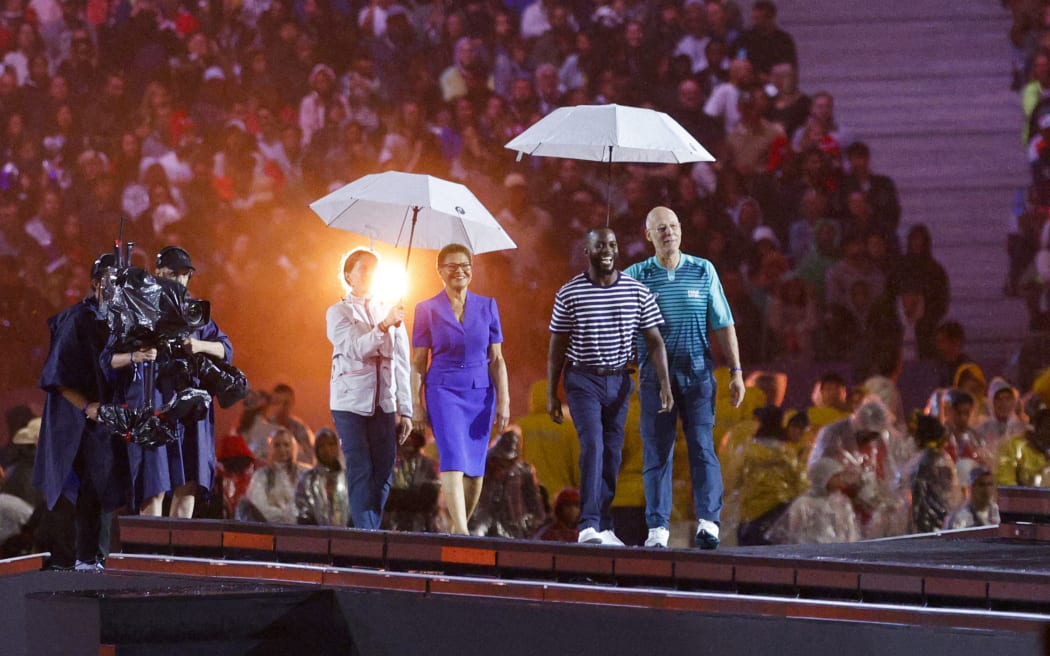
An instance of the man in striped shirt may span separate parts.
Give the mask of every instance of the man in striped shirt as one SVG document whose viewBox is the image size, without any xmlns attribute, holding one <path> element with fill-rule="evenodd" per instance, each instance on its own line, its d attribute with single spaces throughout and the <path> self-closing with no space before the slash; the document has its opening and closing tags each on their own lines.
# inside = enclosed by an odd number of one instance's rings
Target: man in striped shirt
<svg viewBox="0 0 1050 656">
<path fill-rule="evenodd" d="M 636 335 L 640 333 L 651 356 L 652 367 L 659 382 L 659 412 L 670 412 L 673 402 L 663 342 L 658 328 L 663 322 L 655 297 L 645 286 L 619 272 L 615 267 L 618 251 L 616 236 L 610 228 L 600 227 L 589 231 L 585 250 L 589 263 L 588 270 L 574 277 L 557 292 L 550 325 L 551 337 L 548 358 L 548 411 L 553 421 L 560 424 L 563 418 L 558 386 L 564 370 L 566 396 L 580 442 L 581 500 L 579 543 L 623 545 L 614 533 L 610 511 L 621 461 L 628 401 L 633 389 L 628 368 Z"/>
<path fill-rule="evenodd" d="M 646 238 L 654 244 L 655 256 L 626 268 L 625 273 L 644 284 L 655 295 L 665 322 L 660 328 L 667 349 L 653 357 L 646 341 L 639 341 L 641 421 L 640 426 L 643 443 L 643 478 L 646 500 L 646 519 L 649 531 L 646 547 L 667 547 L 672 499 L 672 464 L 678 417 L 680 416 L 688 447 L 694 502 L 697 519 L 696 545 L 704 549 L 716 549 L 719 543 L 719 518 L 722 505 L 722 476 L 713 441 L 715 385 L 708 329 L 713 331 L 730 366 L 730 401 L 738 407 L 745 393 L 733 317 L 714 266 L 710 261 L 680 252 L 681 226 L 675 212 L 665 207 L 656 207 L 646 217 Z M 675 407 L 673 412 L 664 412 L 662 369 L 667 358 Z"/>
</svg>

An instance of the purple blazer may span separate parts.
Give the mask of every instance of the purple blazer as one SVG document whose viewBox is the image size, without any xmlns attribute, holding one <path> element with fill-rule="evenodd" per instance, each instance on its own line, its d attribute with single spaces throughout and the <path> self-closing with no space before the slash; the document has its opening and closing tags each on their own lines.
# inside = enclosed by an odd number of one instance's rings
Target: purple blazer
<svg viewBox="0 0 1050 656">
<path fill-rule="evenodd" d="M 488 368 L 488 349 L 490 344 L 504 342 L 496 299 L 467 292 L 462 324 L 457 320 L 445 291 L 441 291 L 433 297 L 417 304 L 415 309 L 412 342 L 414 348 L 430 348 L 431 360 L 425 379 L 428 386 L 456 389 L 488 388 L 491 384 Z"/>
</svg>

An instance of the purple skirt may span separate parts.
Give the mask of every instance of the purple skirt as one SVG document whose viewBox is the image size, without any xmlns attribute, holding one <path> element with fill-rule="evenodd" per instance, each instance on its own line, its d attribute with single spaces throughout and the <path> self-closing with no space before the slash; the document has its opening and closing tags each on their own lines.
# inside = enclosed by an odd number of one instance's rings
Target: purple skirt
<svg viewBox="0 0 1050 656">
<path fill-rule="evenodd" d="M 486 456 L 495 415 L 495 390 L 494 386 L 472 389 L 453 389 L 428 385 L 425 392 L 428 414 L 439 453 L 441 471 L 460 471 L 471 477 L 484 476 Z"/>
</svg>

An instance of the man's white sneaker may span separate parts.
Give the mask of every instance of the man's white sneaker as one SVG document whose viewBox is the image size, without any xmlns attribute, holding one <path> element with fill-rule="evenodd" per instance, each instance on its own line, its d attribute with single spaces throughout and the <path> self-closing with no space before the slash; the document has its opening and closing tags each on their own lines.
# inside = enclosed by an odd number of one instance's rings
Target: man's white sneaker
<svg viewBox="0 0 1050 656">
<path fill-rule="evenodd" d="M 579 532 L 578 539 L 578 543 L 583 544 L 604 544 L 602 536 L 594 527 L 588 527 Z"/>
<path fill-rule="evenodd" d="M 648 536 L 644 544 L 645 547 L 654 548 L 668 548 L 669 532 L 668 528 L 662 527 L 657 527 L 655 528 L 650 528 L 648 532 Z"/>
<path fill-rule="evenodd" d="M 599 536 L 603 545 L 620 546 L 625 546 L 624 542 L 619 539 L 612 530 L 604 530 L 599 533 Z"/>
<path fill-rule="evenodd" d="M 701 519 L 698 522 L 698 528 L 695 536 L 696 546 L 704 550 L 713 550 L 717 549 L 720 543 L 719 536 L 719 525 L 709 520 Z"/>
</svg>

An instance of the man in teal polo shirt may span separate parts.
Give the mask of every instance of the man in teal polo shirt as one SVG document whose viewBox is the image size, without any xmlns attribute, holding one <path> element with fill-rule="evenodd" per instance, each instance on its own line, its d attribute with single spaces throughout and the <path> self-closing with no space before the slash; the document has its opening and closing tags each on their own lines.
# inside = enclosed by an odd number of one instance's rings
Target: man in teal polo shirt
<svg viewBox="0 0 1050 656">
<path fill-rule="evenodd" d="M 733 317 L 714 266 L 710 261 L 680 252 L 682 226 L 673 211 L 665 207 L 656 207 L 646 217 L 646 237 L 654 246 L 655 256 L 626 268 L 625 273 L 646 285 L 654 293 L 665 322 L 659 329 L 665 343 L 674 403 L 672 412 L 661 412 L 657 377 L 644 340 L 638 340 L 638 355 L 640 366 L 641 433 L 643 440 L 643 478 L 646 500 L 646 519 L 649 531 L 646 547 L 667 547 L 672 499 L 672 466 L 677 424 L 680 415 L 688 447 L 695 509 L 697 518 L 696 545 L 704 549 L 716 549 L 719 543 L 719 517 L 722 506 L 722 479 L 712 435 L 716 386 L 708 333 L 709 328 L 714 332 L 731 370 L 730 400 L 737 407 L 743 399 L 744 387 Z"/>
</svg>

